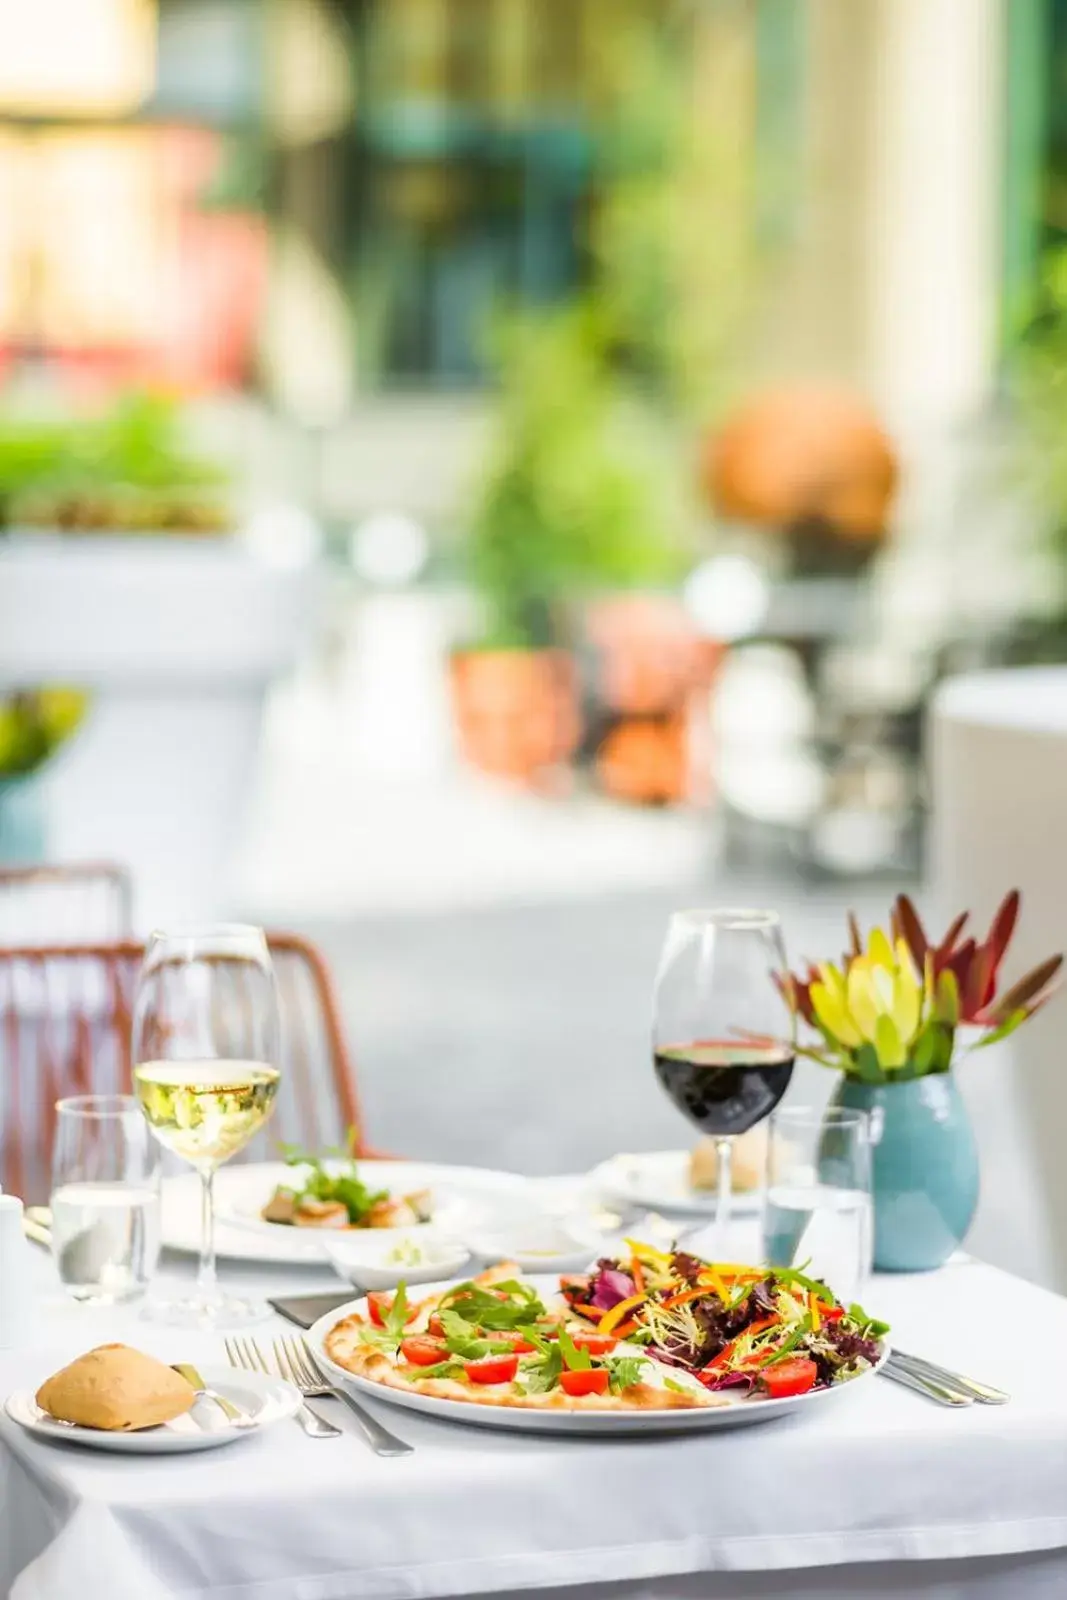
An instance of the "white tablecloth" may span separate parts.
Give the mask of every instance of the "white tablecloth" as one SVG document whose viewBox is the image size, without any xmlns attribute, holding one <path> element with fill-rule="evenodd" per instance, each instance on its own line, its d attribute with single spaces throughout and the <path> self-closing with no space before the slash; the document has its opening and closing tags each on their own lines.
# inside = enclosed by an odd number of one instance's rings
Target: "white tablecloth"
<svg viewBox="0 0 1067 1600">
<path fill-rule="evenodd" d="M 876 1279 L 865 1299 L 892 1322 L 899 1343 L 1012 1390 L 1010 1407 L 946 1411 L 879 1378 L 781 1423 L 711 1435 L 607 1442 L 502 1434 L 432 1422 L 382 1406 L 379 1413 L 417 1447 L 412 1457 L 382 1461 L 367 1449 L 336 1402 L 326 1402 L 347 1432 L 340 1441 L 311 1441 L 292 1422 L 209 1455 L 138 1460 L 43 1444 L 0 1419 L 0 1592 L 18 1600 L 385 1600 L 460 1595 L 584 1594 L 710 1600 L 934 1597 L 938 1600 L 1061 1600 L 1067 1593 L 1067 1394 L 1058 1358 L 1067 1345 L 1067 1302 L 977 1263 L 960 1263 L 933 1275 Z M 219 1360 L 218 1342 L 181 1336 L 137 1321 L 135 1313 L 87 1312 L 58 1298 L 43 1254 L 37 1267 L 47 1291 L 34 1348 L 0 1354 L 0 1393 L 30 1385 L 91 1344 L 119 1334 L 167 1359 Z M 337 1286 L 320 1275 L 288 1271 L 269 1284 L 274 1292 Z M 247 1288 L 265 1280 L 230 1268 Z M 189 1276 L 175 1261 L 164 1276 Z"/>
</svg>

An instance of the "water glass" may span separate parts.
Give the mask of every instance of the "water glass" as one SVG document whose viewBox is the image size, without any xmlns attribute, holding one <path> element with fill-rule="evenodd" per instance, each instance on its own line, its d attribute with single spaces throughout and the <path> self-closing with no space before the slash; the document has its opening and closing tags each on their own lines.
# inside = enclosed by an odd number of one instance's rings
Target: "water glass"
<svg viewBox="0 0 1067 1600">
<path fill-rule="evenodd" d="M 870 1127 L 867 1113 L 852 1109 L 791 1107 L 777 1111 L 771 1119 L 763 1224 L 764 1258 L 769 1265 L 796 1268 L 821 1281 L 846 1305 L 861 1299 L 872 1266 L 873 1230 Z"/>
<path fill-rule="evenodd" d="M 51 1197 L 53 1257 L 62 1283 L 74 1298 L 85 1303 L 108 1304 L 129 1300 L 143 1294 L 156 1267 L 160 1246 L 160 1154 L 134 1096 L 88 1095 L 58 1100 Z"/>
</svg>

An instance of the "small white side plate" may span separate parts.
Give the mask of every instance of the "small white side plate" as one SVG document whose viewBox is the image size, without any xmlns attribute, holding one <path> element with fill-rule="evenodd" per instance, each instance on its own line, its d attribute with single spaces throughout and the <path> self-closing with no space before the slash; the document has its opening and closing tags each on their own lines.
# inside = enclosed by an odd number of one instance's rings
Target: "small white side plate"
<svg viewBox="0 0 1067 1600">
<path fill-rule="evenodd" d="M 199 1368 L 207 1386 L 216 1390 L 257 1423 L 255 1428 L 235 1428 L 215 1403 L 205 1398 L 198 1400 L 192 1411 L 174 1421 L 152 1428 L 128 1432 L 100 1430 L 69 1425 L 52 1418 L 39 1407 L 30 1391 L 18 1391 L 7 1397 L 5 1413 L 28 1432 L 49 1441 L 129 1454 L 170 1454 L 217 1448 L 241 1438 L 254 1436 L 264 1428 L 294 1415 L 302 1401 L 297 1389 L 282 1380 L 255 1373 L 211 1366 Z"/>
<path fill-rule="evenodd" d="M 415 1285 L 459 1273 L 469 1258 L 469 1252 L 465 1245 L 438 1238 L 432 1230 L 321 1231 L 321 1246 L 336 1272 L 361 1290 L 377 1291 L 395 1288 L 402 1282 Z M 398 1246 L 415 1246 L 421 1259 L 415 1265 L 388 1259 Z"/>
<path fill-rule="evenodd" d="M 685 1150 L 616 1154 L 595 1168 L 590 1175 L 590 1183 L 603 1195 L 617 1205 L 646 1207 L 650 1210 L 713 1217 L 718 1206 L 714 1191 L 695 1189 L 689 1181 L 690 1152 Z M 733 1192 L 731 1210 L 734 1216 L 751 1216 L 759 1212 L 763 1199 L 763 1189 Z"/>
</svg>

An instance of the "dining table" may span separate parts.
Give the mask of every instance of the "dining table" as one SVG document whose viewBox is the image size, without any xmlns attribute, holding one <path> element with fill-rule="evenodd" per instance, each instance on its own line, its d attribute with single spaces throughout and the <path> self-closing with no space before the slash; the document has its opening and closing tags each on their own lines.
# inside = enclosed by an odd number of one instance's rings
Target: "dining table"
<svg viewBox="0 0 1067 1600">
<path fill-rule="evenodd" d="M 1058 1357 L 1067 1347 L 1067 1300 L 961 1254 L 937 1272 L 873 1277 L 864 1294 L 867 1310 L 889 1322 L 898 1346 L 1011 1392 L 1008 1405 L 947 1409 L 878 1375 L 848 1384 L 783 1418 L 743 1428 L 611 1438 L 532 1434 L 450 1423 L 374 1401 L 369 1409 L 414 1448 L 406 1457 L 373 1454 L 343 1404 L 330 1398 L 316 1402 L 343 1431 L 334 1439 L 308 1438 L 291 1418 L 220 1449 L 189 1455 L 125 1456 L 40 1440 L 0 1413 L 0 1594 L 19 1600 L 427 1600 L 456 1596 L 620 1600 L 1025 1600 L 1067 1597 L 1067 1388 Z M 24 1343 L 0 1353 L 0 1397 L 36 1386 L 63 1363 L 97 1344 L 119 1339 L 168 1361 L 223 1364 L 221 1336 L 177 1331 L 143 1319 L 138 1306 L 84 1307 L 64 1296 L 46 1249 L 33 1248 L 33 1311 Z M 239 1291 L 276 1295 L 343 1291 L 331 1269 L 224 1262 L 220 1271 Z M 168 1295 L 193 1281 L 192 1258 L 166 1252 L 153 1290 Z M 252 1330 L 264 1343 L 294 1328 L 276 1317 Z"/>
</svg>

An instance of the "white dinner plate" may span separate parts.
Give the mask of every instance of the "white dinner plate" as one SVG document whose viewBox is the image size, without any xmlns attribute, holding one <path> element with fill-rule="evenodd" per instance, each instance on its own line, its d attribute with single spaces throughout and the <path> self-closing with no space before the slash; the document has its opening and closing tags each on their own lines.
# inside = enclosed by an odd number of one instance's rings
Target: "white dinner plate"
<svg viewBox="0 0 1067 1600">
<path fill-rule="evenodd" d="M 590 1175 L 590 1181 L 604 1197 L 619 1206 L 641 1206 L 653 1211 L 675 1212 L 688 1215 L 714 1217 L 717 1204 L 714 1191 L 693 1188 L 689 1180 L 690 1150 L 671 1150 L 640 1153 L 620 1153 L 601 1163 Z M 763 1188 L 736 1191 L 732 1195 L 731 1210 L 737 1216 L 756 1215 L 762 1206 Z"/>
<path fill-rule="evenodd" d="M 221 1258 L 277 1265 L 313 1265 L 327 1263 L 320 1231 L 264 1222 L 259 1213 L 279 1183 L 293 1176 L 293 1169 L 274 1162 L 224 1166 L 215 1177 L 216 1249 Z M 367 1181 L 401 1194 L 429 1187 L 435 1196 L 435 1219 L 430 1225 L 443 1236 L 449 1232 L 461 1239 L 469 1226 L 486 1226 L 539 1204 L 527 1180 L 514 1173 L 442 1164 L 390 1161 L 361 1161 L 360 1170 Z M 201 1236 L 201 1182 L 194 1172 L 165 1179 L 162 1186 L 162 1242 L 169 1249 L 198 1254 Z M 410 1226 L 397 1232 L 410 1235 Z"/>
<path fill-rule="evenodd" d="M 49 1441 L 129 1454 L 170 1454 L 217 1448 L 243 1438 L 255 1436 L 266 1427 L 293 1416 L 302 1402 L 296 1388 L 278 1378 L 224 1367 L 200 1367 L 206 1386 L 216 1390 L 256 1422 L 256 1428 L 235 1427 L 214 1402 L 206 1398 L 198 1400 L 190 1413 L 160 1426 L 130 1432 L 101 1430 L 69 1425 L 52 1418 L 38 1406 L 31 1391 L 18 1391 L 9 1396 L 4 1407 L 8 1416 L 29 1432 Z"/>
<path fill-rule="evenodd" d="M 305 1336 L 320 1363 L 335 1378 L 355 1392 L 386 1404 L 427 1414 L 441 1420 L 507 1430 L 579 1436 L 675 1432 L 695 1432 L 757 1424 L 829 1402 L 873 1377 L 890 1353 L 885 1345 L 878 1367 L 833 1388 L 780 1399 L 727 1398 L 727 1405 L 689 1410 L 644 1411 L 631 1413 L 544 1411 L 469 1403 L 386 1387 L 349 1372 L 332 1361 L 325 1351 L 325 1337 L 337 1323 L 353 1313 L 367 1314 L 365 1299 L 356 1299 L 318 1319 Z M 523 1279 L 535 1287 L 547 1305 L 558 1296 L 558 1278 L 529 1275 Z M 461 1279 L 429 1285 L 419 1290 L 419 1297 L 442 1291 Z"/>
</svg>

